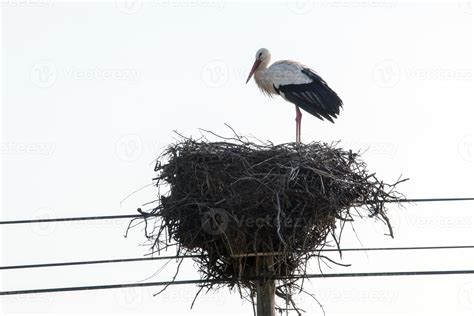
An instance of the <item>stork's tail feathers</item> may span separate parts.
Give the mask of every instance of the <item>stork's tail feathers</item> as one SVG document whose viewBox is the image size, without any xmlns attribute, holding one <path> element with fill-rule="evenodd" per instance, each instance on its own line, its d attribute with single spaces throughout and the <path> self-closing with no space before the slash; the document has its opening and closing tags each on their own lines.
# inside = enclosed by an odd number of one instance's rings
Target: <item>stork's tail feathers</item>
<svg viewBox="0 0 474 316">
<path fill-rule="evenodd" d="M 322 120 L 326 119 L 329 121 L 334 123 L 334 119 L 336 119 L 339 114 L 343 104 L 342 100 L 339 97 L 327 84 L 323 79 L 312 70 L 308 68 L 304 68 L 302 72 L 313 80 L 309 83 L 305 84 L 301 84 L 281 86 L 279 89 L 287 100 L 295 104 L 302 109 Z"/>
<path fill-rule="evenodd" d="M 317 97 L 313 97 L 313 101 L 316 101 L 316 106 L 313 104 L 309 104 L 310 106 L 307 111 L 314 115 L 312 112 L 318 113 L 318 110 L 322 110 L 320 115 L 334 123 L 333 119 L 337 118 L 340 113 L 340 109 L 343 105 L 343 102 L 340 98 L 335 91 L 333 91 L 321 77 L 310 69 L 306 68 L 302 71 L 314 81 L 311 84 L 312 87 L 311 92 Z"/>
</svg>

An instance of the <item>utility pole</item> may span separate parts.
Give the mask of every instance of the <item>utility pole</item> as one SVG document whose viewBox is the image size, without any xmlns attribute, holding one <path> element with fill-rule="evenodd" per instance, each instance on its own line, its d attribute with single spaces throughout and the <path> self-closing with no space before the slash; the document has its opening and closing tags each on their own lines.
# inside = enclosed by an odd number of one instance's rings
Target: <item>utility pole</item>
<svg viewBox="0 0 474 316">
<path fill-rule="evenodd" d="M 257 294 L 257 316 L 275 316 L 275 280 L 258 280 L 256 284 Z"/>
<path fill-rule="evenodd" d="M 256 256 L 257 272 L 257 276 L 259 278 L 256 282 L 257 306 L 257 316 L 275 316 L 275 281 L 273 278 L 273 255 L 265 255 L 261 256 Z"/>
</svg>

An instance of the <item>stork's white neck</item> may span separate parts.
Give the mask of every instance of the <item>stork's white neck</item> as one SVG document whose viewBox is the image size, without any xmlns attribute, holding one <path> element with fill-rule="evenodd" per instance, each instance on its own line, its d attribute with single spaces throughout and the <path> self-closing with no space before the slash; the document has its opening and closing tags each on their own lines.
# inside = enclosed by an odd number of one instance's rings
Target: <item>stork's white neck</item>
<svg viewBox="0 0 474 316">
<path fill-rule="evenodd" d="M 270 62 L 270 58 L 266 58 L 262 60 L 258 68 L 257 67 L 257 71 L 262 71 L 266 70 Z"/>
<path fill-rule="evenodd" d="M 262 92 L 268 95 L 271 95 L 276 93 L 274 88 L 273 87 L 273 83 L 271 79 L 267 75 L 267 69 L 263 69 L 255 72 L 255 81 Z"/>
<path fill-rule="evenodd" d="M 259 69 L 254 73 L 255 82 L 262 92 L 270 96 L 273 94 L 277 94 L 276 93 L 273 87 L 273 83 L 270 77 L 268 76 L 267 71 L 267 65 L 262 66 L 264 67 L 259 67 Z"/>
</svg>

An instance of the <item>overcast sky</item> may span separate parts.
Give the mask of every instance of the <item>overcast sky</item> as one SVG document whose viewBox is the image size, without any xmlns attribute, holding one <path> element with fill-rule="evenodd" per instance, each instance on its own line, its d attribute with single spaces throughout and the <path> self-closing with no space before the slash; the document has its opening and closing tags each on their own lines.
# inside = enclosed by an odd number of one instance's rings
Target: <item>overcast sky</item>
<svg viewBox="0 0 474 316">
<path fill-rule="evenodd" d="M 271 99 L 262 95 L 253 82 L 244 84 L 258 48 L 267 47 L 275 60 L 294 59 L 314 68 L 344 100 L 344 110 L 334 125 L 303 114 L 302 141 L 340 141 L 343 149 L 364 150 L 363 158 L 378 176 L 390 183 L 402 175 L 411 179 L 399 188 L 409 198 L 474 196 L 472 177 L 474 173 L 472 71 L 472 4 L 468 1 L 424 2 L 393 0 L 322 0 L 263 2 L 169 0 L 71 3 L 49 0 L 7 0 L 2 4 L 1 27 L 2 195 L 1 220 L 34 218 L 126 214 L 156 197 L 156 190 L 149 186 L 121 202 L 130 193 L 151 183 L 154 160 L 165 145 L 175 140 L 173 130 L 197 137 L 199 127 L 227 134 L 226 122 L 239 132 L 278 143 L 294 141 L 294 107 L 279 98 Z M 317 279 L 306 283 L 306 290 L 316 295 L 329 315 L 472 315 L 474 311 L 474 279 L 473 275 L 376 278 Z M 144 288 L 1 297 L 1 307 L 4 313 L 110 313 L 167 315 L 252 314 L 251 306 L 226 289 L 199 297 L 192 311 L 189 307 L 198 287 L 189 285 L 171 287 L 157 298 L 152 296 L 160 288 Z M 1 265 L 135 257 L 148 253 L 140 226 L 127 238 L 123 237 L 128 221 L 127 220 L 2 226 Z M 390 206 L 389 215 L 394 225 L 395 239 L 387 238 L 383 224 L 364 219 L 354 224 L 363 246 L 474 245 L 474 203 L 468 202 Z M 163 263 L 149 262 L 10 271 L 2 271 L 1 290 L 8 290 L 135 282 L 169 280 L 177 264 L 171 261 L 161 273 L 154 275 Z M 435 251 L 346 253 L 342 261 L 353 265 L 349 268 L 336 268 L 324 272 L 345 272 L 473 269 L 474 251 L 449 250 Z M 317 304 L 303 294 L 296 299 L 309 315 L 323 315 Z M 361 247 L 351 229 L 345 230 L 342 247 Z M 191 261 L 183 267 L 180 279 L 198 278 Z"/>
</svg>

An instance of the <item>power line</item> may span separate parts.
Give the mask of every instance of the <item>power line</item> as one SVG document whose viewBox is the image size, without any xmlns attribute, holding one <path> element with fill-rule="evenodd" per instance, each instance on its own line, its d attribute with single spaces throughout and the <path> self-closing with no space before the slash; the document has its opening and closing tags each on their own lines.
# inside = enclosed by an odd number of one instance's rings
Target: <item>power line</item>
<svg viewBox="0 0 474 316">
<path fill-rule="evenodd" d="M 166 256 L 154 257 L 132 258 L 113 259 L 99 260 L 85 261 L 63 262 L 52 263 L 34 264 L 21 265 L 7 266 L 0 266 L 0 270 L 16 269 L 35 268 L 53 267 L 64 266 L 80 265 L 99 264 L 113 263 L 130 262 L 142 261 L 161 260 L 166 260 L 190 258 L 194 258 L 201 257 L 198 255 L 181 255 L 179 256 Z"/>
<path fill-rule="evenodd" d="M 145 213 L 140 214 L 134 214 L 116 215 L 100 216 L 78 217 L 59 218 L 41 219 L 20 220 L 0 221 L 0 225 L 13 224 L 20 224 L 39 223 L 52 222 L 75 221 L 100 220 L 112 219 L 143 218 L 155 217 L 157 215 Z M 466 201 L 474 201 L 474 197 L 472 198 L 466 198 L 431 198 L 409 199 L 402 199 L 391 201 L 384 201 L 384 203 L 407 203 L 430 202 L 443 202 Z"/>
<path fill-rule="evenodd" d="M 468 245 L 463 245 L 459 246 L 424 246 L 402 247 L 382 247 L 360 248 L 341 248 L 341 252 L 360 251 L 387 251 L 410 250 L 422 250 L 445 249 L 463 249 L 474 248 L 474 246 Z M 333 248 L 329 249 L 323 249 L 320 251 L 325 252 L 337 252 L 340 250 Z"/>
<path fill-rule="evenodd" d="M 166 260 L 190 258 L 198 258 L 203 256 L 201 255 L 181 255 L 177 256 L 165 256 L 153 257 L 133 258 L 111 259 L 87 261 L 63 262 L 53 263 L 31 264 L 22 265 L 0 266 L 0 270 L 7 270 L 31 268 L 39 268 L 50 267 L 67 266 L 78 265 L 99 264 L 116 263 L 129 262 L 146 261 L 157 260 Z M 429 250 L 452 249 L 470 249 L 474 248 L 474 245 L 464 245 L 460 246 L 427 246 L 405 247 L 385 247 L 363 248 L 343 248 L 339 251 L 344 252 L 373 251 L 395 251 L 418 250 Z M 313 251 L 316 252 L 338 252 L 339 250 L 334 248 L 324 249 Z"/>
<path fill-rule="evenodd" d="M 195 279 L 193 280 L 181 280 L 156 282 L 136 283 L 98 285 L 71 287 L 34 289 L 22 290 L 4 291 L 0 292 L 0 295 L 9 295 L 32 294 L 41 293 L 62 292 L 109 289 L 139 287 L 175 285 L 196 284 L 203 284 L 224 283 L 234 281 L 237 279 L 225 279 L 205 280 Z M 444 271 L 412 271 L 390 272 L 378 272 L 356 273 L 344 273 L 322 274 L 309 274 L 305 275 L 283 276 L 274 279 L 327 278 L 352 277 L 378 277 L 401 276 L 415 276 L 438 275 L 470 274 L 474 274 L 474 270 L 446 270 Z M 259 280 L 256 278 L 245 278 L 244 280 Z"/>
<path fill-rule="evenodd" d="M 427 202 L 444 202 L 463 201 L 474 201 L 474 198 L 469 197 L 467 198 L 463 197 L 461 198 L 429 198 L 409 199 L 402 199 L 391 201 L 384 201 L 384 203 L 408 203 Z"/>
<path fill-rule="evenodd" d="M 143 218 L 143 215 L 137 214 L 127 214 L 125 215 L 120 215 L 98 216 L 80 217 L 58 218 L 39 219 L 23 220 L 0 221 L 0 225 L 9 224 L 18 224 L 39 223 L 52 222 L 75 221 L 79 221 L 98 220 L 115 219 L 138 218 Z"/>
</svg>

